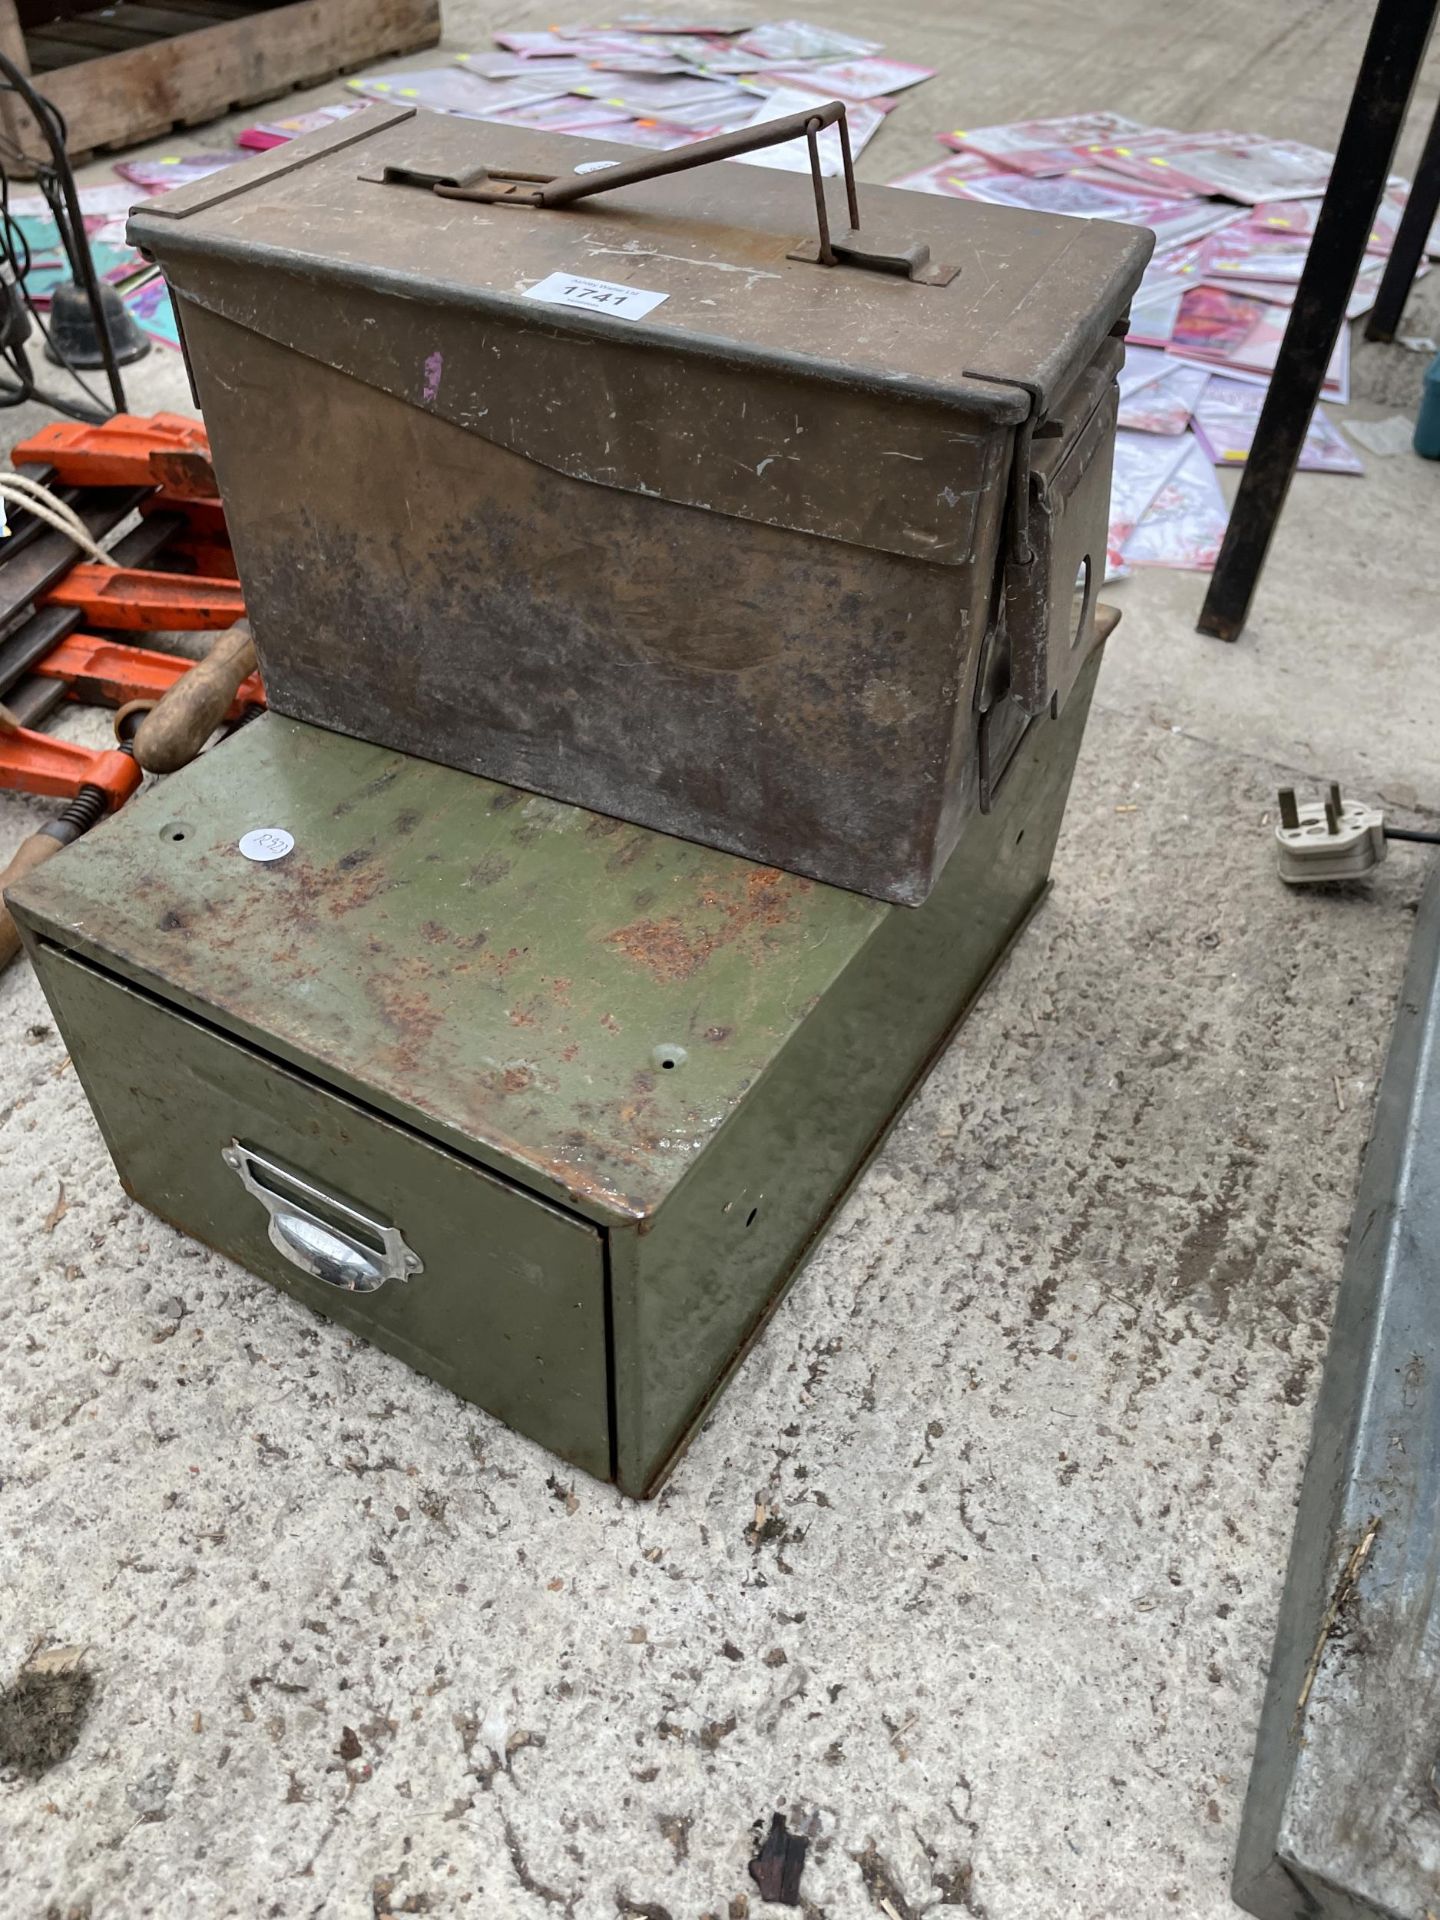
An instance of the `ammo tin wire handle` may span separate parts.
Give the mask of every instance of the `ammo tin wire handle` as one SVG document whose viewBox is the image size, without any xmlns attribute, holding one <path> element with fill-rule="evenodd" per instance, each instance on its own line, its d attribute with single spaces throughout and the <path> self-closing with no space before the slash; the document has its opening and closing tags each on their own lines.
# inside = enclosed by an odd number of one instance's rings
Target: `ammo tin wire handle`
<svg viewBox="0 0 1440 1920">
<path fill-rule="evenodd" d="M 793 115 L 716 136 L 664 153 L 601 167 L 585 174 L 554 176 L 480 165 L 464 173 L 442 173 L 420 165 L 386 164 L 379 175 L 361 175 L 384 183 L 424 187 L 441 197 L 481 204 L 506 204 L 533 209 L 558 209 L 589 197 L 804 138 L 808 147 L 819 240 L 799 244 L 787 257 L 831 266 L 850 264 L 902 275 L 923 284 L 946 285 L 959 269 L 931 262 L 927 245 L 907 240 L 869 244 L 873 236 L 859 234 L 859 206 L 845 104 L 831 100 Z M 818 133 L 831 124 L 838 126 L 850 229 L 837 241 L 832 239 L 818 144 Z"/>
<path fill-rule="evenodd" d="M 860 221 L 846 106 L 833 100 L 811 110 L 717 136 L 662 154 L 656 154 L 595 173 L 558 179 L 543 186 L 534 196 L 533 205 L 549 207 L 562 206 L 595 194 L 783 144 L 802 135 L 807 141 L 819 234 L 819 260 L 826 265 L 837 264 L 831 242 L 827 207 L 817 136 L 827 125 L 838 124 L 850 229 L 857 232 Z"/>
</svg>

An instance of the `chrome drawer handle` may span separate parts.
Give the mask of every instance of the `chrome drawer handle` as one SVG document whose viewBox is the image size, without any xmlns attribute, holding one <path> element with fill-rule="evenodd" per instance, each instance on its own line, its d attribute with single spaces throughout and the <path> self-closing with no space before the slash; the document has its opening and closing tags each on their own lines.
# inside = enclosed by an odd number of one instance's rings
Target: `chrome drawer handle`
<svg viewBox="0 0 1440 1920">
<path fill-rule="evenodd" d="M 345 1291 L 364 1293 L 376 1291 L 390 1280 L 405 1280 L 424 1272 L 423 1262 L 407 1244 L 400 1229 L 366 1215 L 234 1139 L 222 1152 L 222 1160 L 236 1173 L 244 1188 L 264 1206 L 269 1216 L 268 1238 L 289 1262 L 308 1275 Z M 303 1201 L 308 1200 L 348 1219 L 381 1244 L 377 1249 L 308 1211 Z M 276 1192 L 256 1175 L 267 1175 L 290 1192 Z"/>
</svg>

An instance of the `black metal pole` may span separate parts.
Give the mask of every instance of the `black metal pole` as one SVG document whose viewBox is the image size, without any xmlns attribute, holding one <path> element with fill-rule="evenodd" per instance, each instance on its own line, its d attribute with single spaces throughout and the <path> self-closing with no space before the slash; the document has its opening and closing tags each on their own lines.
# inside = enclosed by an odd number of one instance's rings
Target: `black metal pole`
<svg viewBox="0 0 1440 1920">
<path fill-rule="evenodd" d="M 1309 253 L 1198 626 L 1200 632 L 1233 641 L 1241 633 L 1288 490 L 1380 202 L 1401 128 L 1440 0 L 1379 0 Z"/>
<path fill-rule="evenodd" d="M 1393 341 L 1440 204 L 1440 103 L 1437 108 L 1373 308 L 1364 329 L 1365 339 L 1383 342 Z"/>
</svg>

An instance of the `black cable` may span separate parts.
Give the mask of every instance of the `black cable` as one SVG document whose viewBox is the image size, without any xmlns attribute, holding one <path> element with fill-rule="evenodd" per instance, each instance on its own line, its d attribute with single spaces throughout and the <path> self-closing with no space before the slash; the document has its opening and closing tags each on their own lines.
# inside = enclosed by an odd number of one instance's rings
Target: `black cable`
<svg viewBox="0 0 1440 1920">
<path fill-rule="evenodd" d="M 1400 828 L 1386 824 L 1383 829 L 1386 839 L 1434 845 L 1440 845 L 1440 832 L 1416 829 Z"/>
<path fill-rule="evenodd" d="M 0 352 L 0 356 L 16 377 L 16 386 L 0 384 L 0 407 L 12 407 L 31 400 L 86 423 L 104 422 L 111 414 L 104 401 L 59 350 L 44 315 L 24 285 L 34 262 L 29 242 L 17 218 L 10 211 L 10 183 L 8 174 L 0 163 L 0 256 L 9 264 L 27 312 L 61 368 L 72 378 L 92 404 L 84 406 L 38 388 L 28 361 L 18 343 Z M 46 204 L 54 210 L 43 167 L 35 170 Z M 55 219 L 57 231 L 64 238 L 63 222 Z"/>
<path fill-rule="evenodd" d="M 33 87 L 28 76 L 5 54 L 0 51 L 0 76 L 6 89 L 18 94 L 42 130 L 52 153 L 52 168 L 36 167 L 37 179 L 55 217 L 75 281 L 83 286 L 95 322 L 98 342 L 115 412 L 126 411 L 126 399 L 93 260 L 89 248 L 72 167 L 66 149 L 67 128 L 63 115 Z M 73 378 L 79 376 L 61 359 Z M 62 411 L 74 413 L 73 407 L 61 407 Z"/>
</svg>

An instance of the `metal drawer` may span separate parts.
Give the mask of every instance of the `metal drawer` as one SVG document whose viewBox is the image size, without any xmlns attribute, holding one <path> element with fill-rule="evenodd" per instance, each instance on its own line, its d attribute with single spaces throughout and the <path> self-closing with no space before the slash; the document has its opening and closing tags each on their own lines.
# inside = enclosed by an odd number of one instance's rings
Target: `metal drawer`
<svg viewBox="0 0 1440 1920">
<path fill-rule="evenodd" d="M 59 1028 L 81 1065 L 85 1089 L 127 1189 L 142 1205 L 602 1479 L 612 1476 L 607 1394 L 604 1234 L 599 1229 L 136 989 L 45 941 L 45 984 Z M 348 1291 L 305 1272 L 276 1243 L 288 1237 L 293 1250 L 369 1240 L 356 1215 L 396 1229 L 420 1268 L 368 1291 Z M 311 1233 L 285 1226 L 241 1179 L 244 1171 L 281 1201 L 290 1222 L 314 1219 Z M 329 1197 L 317 1204 L 299 1189 L 297 1180 Z"/>
</svg>

